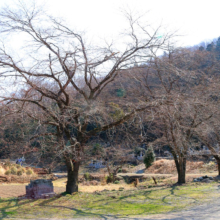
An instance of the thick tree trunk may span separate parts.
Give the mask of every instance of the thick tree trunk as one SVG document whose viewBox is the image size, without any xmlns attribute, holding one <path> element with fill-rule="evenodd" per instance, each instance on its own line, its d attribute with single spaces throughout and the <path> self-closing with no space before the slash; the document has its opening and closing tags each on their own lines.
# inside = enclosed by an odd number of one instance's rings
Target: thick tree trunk
<svg viewBox="0 0 220 220">
<path fill-rule="evenodd" d="M 178 173 L 178 183 L 181 184 L 185 183 L 186 181 L 185 182 L 186 170 L 186 159 L 182 158 L 179 158 L 177 171 Z"/>
<path fill-rule="evenodd" d="M 220 162 L 219 160 L 217 164 L 218 166 L 218 174 L 220 177 Z"/>
<path fill-rule="evenodd" d="M 185 170 L 181 169 L 178 173 L 178 184 L 182 184 L 185 183 Z"/>
<path fill-rule="evenodd" d="M 220 177 L 220 157 L 217 155 L 213 155 L 216 160 L 218 169 L 218 174 Z"/>
<path fill-rule="evenodd" d="M 218 172 L 219 177 L 220 175 L 220 158 L 219 158 L 215 160 L 217 161 Z"/>
<path fill-rule="evenodd" d="M 78 192 L 78 175 L 79 167 L 80 163 L 78 162 L 73 162 L 72 164 L 69 162 L 65 163 L 67 164 L 67 168 L 68 176 L 66 188 L 66 193 L 71 194 L 75 192 Z"/>
<path fill-rule="evenodd" d="M 178 175 L 178 182 L 176 183 L 181 184 L 182 184 L 186 182 L 185 180 L 186 170 L 186 158 L 182 155 L 178 155 L 178 158 L 177 155 L 173 149 L 171 147 L 171 152 L 174 158 L 175 163 Z"/>
</svg>

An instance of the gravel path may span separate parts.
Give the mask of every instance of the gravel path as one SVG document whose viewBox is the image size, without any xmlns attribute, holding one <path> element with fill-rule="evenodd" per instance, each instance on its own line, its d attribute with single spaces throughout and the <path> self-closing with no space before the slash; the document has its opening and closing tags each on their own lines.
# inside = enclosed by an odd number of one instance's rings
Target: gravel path
<svg viewBox="0 0 220 220">
<path fill-rule="evenodd" d="M 202 205 L 186 210 L 179 212 L 174 213 L 161 216 L 162 215 L 156 216 L 155 216 L 152 218 L 145 218 L 148 219 L 161 219 L 166 220 L 164 219 L 181 220 L 220 220 L 220 197 L 219 199 L 215 201 L 212 203 Z"/>
</svg>

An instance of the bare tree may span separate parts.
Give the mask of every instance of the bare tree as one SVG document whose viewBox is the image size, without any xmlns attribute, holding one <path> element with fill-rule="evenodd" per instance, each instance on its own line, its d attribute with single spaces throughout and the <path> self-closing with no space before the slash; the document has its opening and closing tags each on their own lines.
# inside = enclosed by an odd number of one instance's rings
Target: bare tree
<svg viewBox="0 0 220 220">
<path fill-rule="evenodd" d="M 213 81 L 211 90 L 212 92 L 209 97 L 209 99 L 207 102 L 206 111 L 210 113 L 209 114 L 213 112 L 213 115 L 211 119 L 202 123 L 199 127 L 195 129 L 196 134 L 202 143 L 209 149 L 210 153 L 215 159 L 217 163 L 218 167 L 218 175 L 220 175 L 220 131 L 219 127 L 220 123 L 219 106 L 219 82 L 218 78 L 217 78 Z"/>
<path fill-rule="evenodd" d="M 134 18 L 129 14 L 125 14 L 128 20 L 129 28 L 124 34 L 124 46 L 120 46 L 121 50 L 116 47 L 111 43 L 101 47 L 94 45 L 89 45 L 81 33 L 75 31 L 66 25 L 64 22 L 47 15 L 43 11 L 38 9 L 35 5 L 28 7 L 22 1 L 18 9 L 12 10 L 8 7 L 2 9 L 0 13 L 0 20 L 1 36 L 18 34 L 26 40 L 26 45 L 19 52 L 21 59 L 8 51 L 7 45 L 1 44 L 0 51 L 0 76 L 6 79 L 15 80 L 20 91 L 12 95 L 1 96 L 1 98 L 6 104 L 15 103 L 26 112 L 27 115 L 37 121 L 39 127 L 49 125 L 55 128 L 52 132 L 38 133 L 32 138 L 36 138 L 48 136 L 54 141 L 53 150 L 64 158 L 67 166 L 68 178 L 66 192 L 70 193 L 78 191 L 78 172 L 80 163 L 83 159 L 85 143 L 93 136 L 97 135 L 99 132 L 107 130 L 119 125 L 133 117 L 137 113 L 155 104 L 136 103 L 135 108 L 125 108 L 124 113 L 117 118 L 112 117 L 107 104 L 108 100 L 103 101 L 98 98 L 108 84 L 115 80 L 118 75 L 123 74 L 122 70 L 126 69 L 135 63 L 144 63 L 151 55 L 164 46 L 171 36 L 167 34 L 162 38 L 158 38 L 157 34 L 160 28 L 155 29 L 141 25 L 138 18 Z M 88 127 L 92 124 L 95 126 L 90 131 Z"/>
<path fill-rule="evenodd" d="M 196 135 L 195 130 L 203 123 L 207 122 L 213 115 L 215 111 L 207 111 L 208 99 L 210 93 L 206 92 L 210 85 L 210 80 L 205 73 L 198 68 L 200 62 L 197 58 L 196 54 L 186 49 L 176 49 L 174 50 L 169 50 L 168 54 L 160 58 L 152 59 L 145 68 L 137 73 L 136 79 L 140 81 L 143 89 L 143 93 L 142 96 L 148 101 L 155 100 L 159 103 L 154 109 L 153 107 L 152 116 L 157 124 L 158 132 L 162 132 L 163 136 L 155 141 L 154 144 L 161 143 L 169 146 L 175 162 L 178 174 L 178 183 L 185 183 L 186 161 L 190 152 L 189 150 L 193 148 L 192 138 Z"/>
</svg>

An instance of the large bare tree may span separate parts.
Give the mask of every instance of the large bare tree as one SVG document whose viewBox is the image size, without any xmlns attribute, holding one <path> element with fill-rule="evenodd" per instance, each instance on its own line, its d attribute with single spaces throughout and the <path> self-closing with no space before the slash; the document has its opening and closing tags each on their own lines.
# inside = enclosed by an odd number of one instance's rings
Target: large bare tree
<svg viewBox="0 0 220 220">
<path fill-rule="evenodd" d="M 215 77 L 212 77 L 211 85 L 209 89 L 207 87 L 207 89 L 209 93 L 209 97 L 207 101 L 206 110 L 206 112 L 210 114 L 212 113 L 212 117 L 207 121 L 202 122 L 202 124 L 198 127 L 195 129 L 196 134 L 202 143 L 209 149 L 210 153 L 215 159 L 217 163 L 218 169 L 218 175 L 220 175 L 220 128 L 219 130 L 220 123 L 219 106 L 220 108 L 219 97 L 219 77 L 217 76 L 213 76 Z"/>
<path fill-rule="evenodd" d="M 171 35 L 165 34 L 162 38 L 156 37 L 160 27 L 154 29 L 147 24 L 141 23 L 139 18 L 133 17 L 128 13 L 125 13 L 128 23 L 128 27 L 123 34 L 121 43 L 115 46 L 113 43 L 96 45 L 88 42 L 82 33 L 76 31 L 62 21 L 46 15 L 44 11 L 33 4 L 27 7 L 22 0 L 17 8 L 12 10 L 8 7 L 3 8 L 0 13 L 0 31 L 2 38 L 8 36 L 21 39 L 26 42 L 16 54 L 12 53 L 8 46 L 7 41 L 5 44 L 1 43 L 0 50 L 0 75 L 2 79 L 6 80 L 5 83 L 14 80 L 19 91 L 9 95 L 2 95 L 1 98 L 4 103 L 8 105 L 14 103 L 25 111 L 26 114 L 38 122 L 38 128 L 48 125 L 52 127 L 52 132 L 37 132 L 32 139 L 46 136 L 52 139 L 54 152 L 62 156 L 65 160 L 67 166 L 68 178 L 66 192 L 70 193 L 78 191 L 78 173 L 80 162 L 83 158 L 85 144 L 91 137 L 96 135 L 100 132 L 113 128 L 128 120 L 138 112 L 155 104 L 137 103 L 128 107 L 124 106 L 123 114 L 116 118 L 111 116 L 111 110 L 108 104 L 108 100 L 101 100 L 99 97 L 106 87 L 109 84 L 116 79 L 118 75 L 122 75 L 124 70 L 137 63 L 144 63 L 170 40 Z"/>
<path fill-rule="evenodd" d="M 142 86 L 142 95 L 148 102 L 154 100 L 160 103 L 152 110 L 152 116 L 157 124 L 158 133 L 162 133 L 164 135 L 155 141 L 154 145 L 162 144 L 164 145 L 168 145 L 173 156 L 178 174 L 178 183 L 185 183 L 186 161 L 189 156 L 190 150 L 194 149 L 193 139 L 196 135 L 195 130 L 199 128 L 202 124 L 207 122 L 214 114 L 214 109 L 211 111 L 207 111 L 208 102 L 210 91 L 207 89 L 211 87 L 210 81 L 212 79 L 199 68 L 202 60 L 197 58 L 200 55 L 187 49 L 178 48 L 173 50 L 169 49 L 167 54 L 159 58 L 155 58 L 149 61 L 149 65 L 136 71 L 136 79 L 140 81 Z"/>
</svg>

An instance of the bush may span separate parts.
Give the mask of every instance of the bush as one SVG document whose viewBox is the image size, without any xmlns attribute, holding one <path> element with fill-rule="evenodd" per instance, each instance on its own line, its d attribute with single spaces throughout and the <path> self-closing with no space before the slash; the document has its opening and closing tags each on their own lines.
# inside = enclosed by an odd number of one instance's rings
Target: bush
<svg viewBox="0 0 220 220">
<path fill-rule="evenodd" d="M 106 177 L 106 182 L 108 183 L 112 183 L 113 181 L 113 174 L 111 174 L 111 175 Z"/>
<path fill-rule="evenodd" d="M 209 170 L 213 170 L 213 169 L 217 168 L 217 166 L 215 162 L 211 161 L 208 163 L 203 165 L 203 167 Z"/>
<path fill-rule="evenodd" d="M 7 170 L 5 173 L 5 175 L 10 175 L 11 174 L 11 170 Z"/>
<path fill-rule="evenodd" d="M 12 176 L 13 175 L 17 175 L 17 168 L 14 166 L 10 168 Z"/>
<path fill-rule="evenodd" d="M 140 147 L 135 147 L 135 148 L 134 152 L 136 156 L 139 156 L 142 152 L 142 155 L 146 153 L 145 149 Z"/>
<path fill-rule="evenodd" d="M 23 173 L 21 169 L 17 171 L 17 175 L 20 176 L 23 174 Z"/>
<path fill-rule="evenodd" d="M 26 169 L 23 167 L 21 168 L 22 172 L 22 173 L 26 173 Z"/>
<path fill-rule="evenodd" d="M 32 175 L 33 174 L 33 170 L 29 168 L 30 169 L 26 170 L 26 174 L 28 175 Z"/>
<path fill-rule="evenodd" d="M 129 172 L 128 169 L 123 168 L 121 171 L 123 173 L 128 173 Z"/>
<path fill-rule="evenodd" d="M 90 179 L 90 174 L 89 173 L 86 173 L 85 172 L 84 177 L 86 180 L 87 181 L 91 180 Z"/>
<path fill-rule="evenodd" d="M 4 168 L 0 166 L 0 175 L 4 174 L 5 173 L 5 169 Z"/>
<path fill-rule="evenodd" d="M 115 184 L 119 184 L 120 183 L 117 179 L 114 183 Z"/>
<path fill-rule="evenodd" d="M 6 168 L 7 167 L 10 167 L 11 165 L 10 159 L 9 161 L 8 159 L 5 163 Z"/>
<path fill-rule="evenodd" d="M 16 164 L 16 168 L 19 169 L 21 168 L 21 165 L 20 164 Z"/>
<path fill-rule="evenodd" d="M 91 155 L 95 156 L 96 155 L 103 155 L 104 151 L 102 146 L 99 144 L 97 143 L 92 146 Z"/>
<path fill-rule="evenodd" d="M 107 184 L 107 180 L 105 176 L 101 178 L 101 185 L 103 186 Z"/>
<path fill-rule="evenodd" d="M 148 148 L 145 154 L 144 159 L 143 161 L 146 167 L 147 168 L 148 168 L 152 165 L 155 160 L 155 155 L 152 147 L 151 146 L 149 147 Z"/>
<path fill-rule="evenodd" d="M 120 89 L 116 89 L 116 95 L 119 97 L 124 97 L 126 94 L 126 90 L 123 88 L 118 88 Z"/>
</svg>

